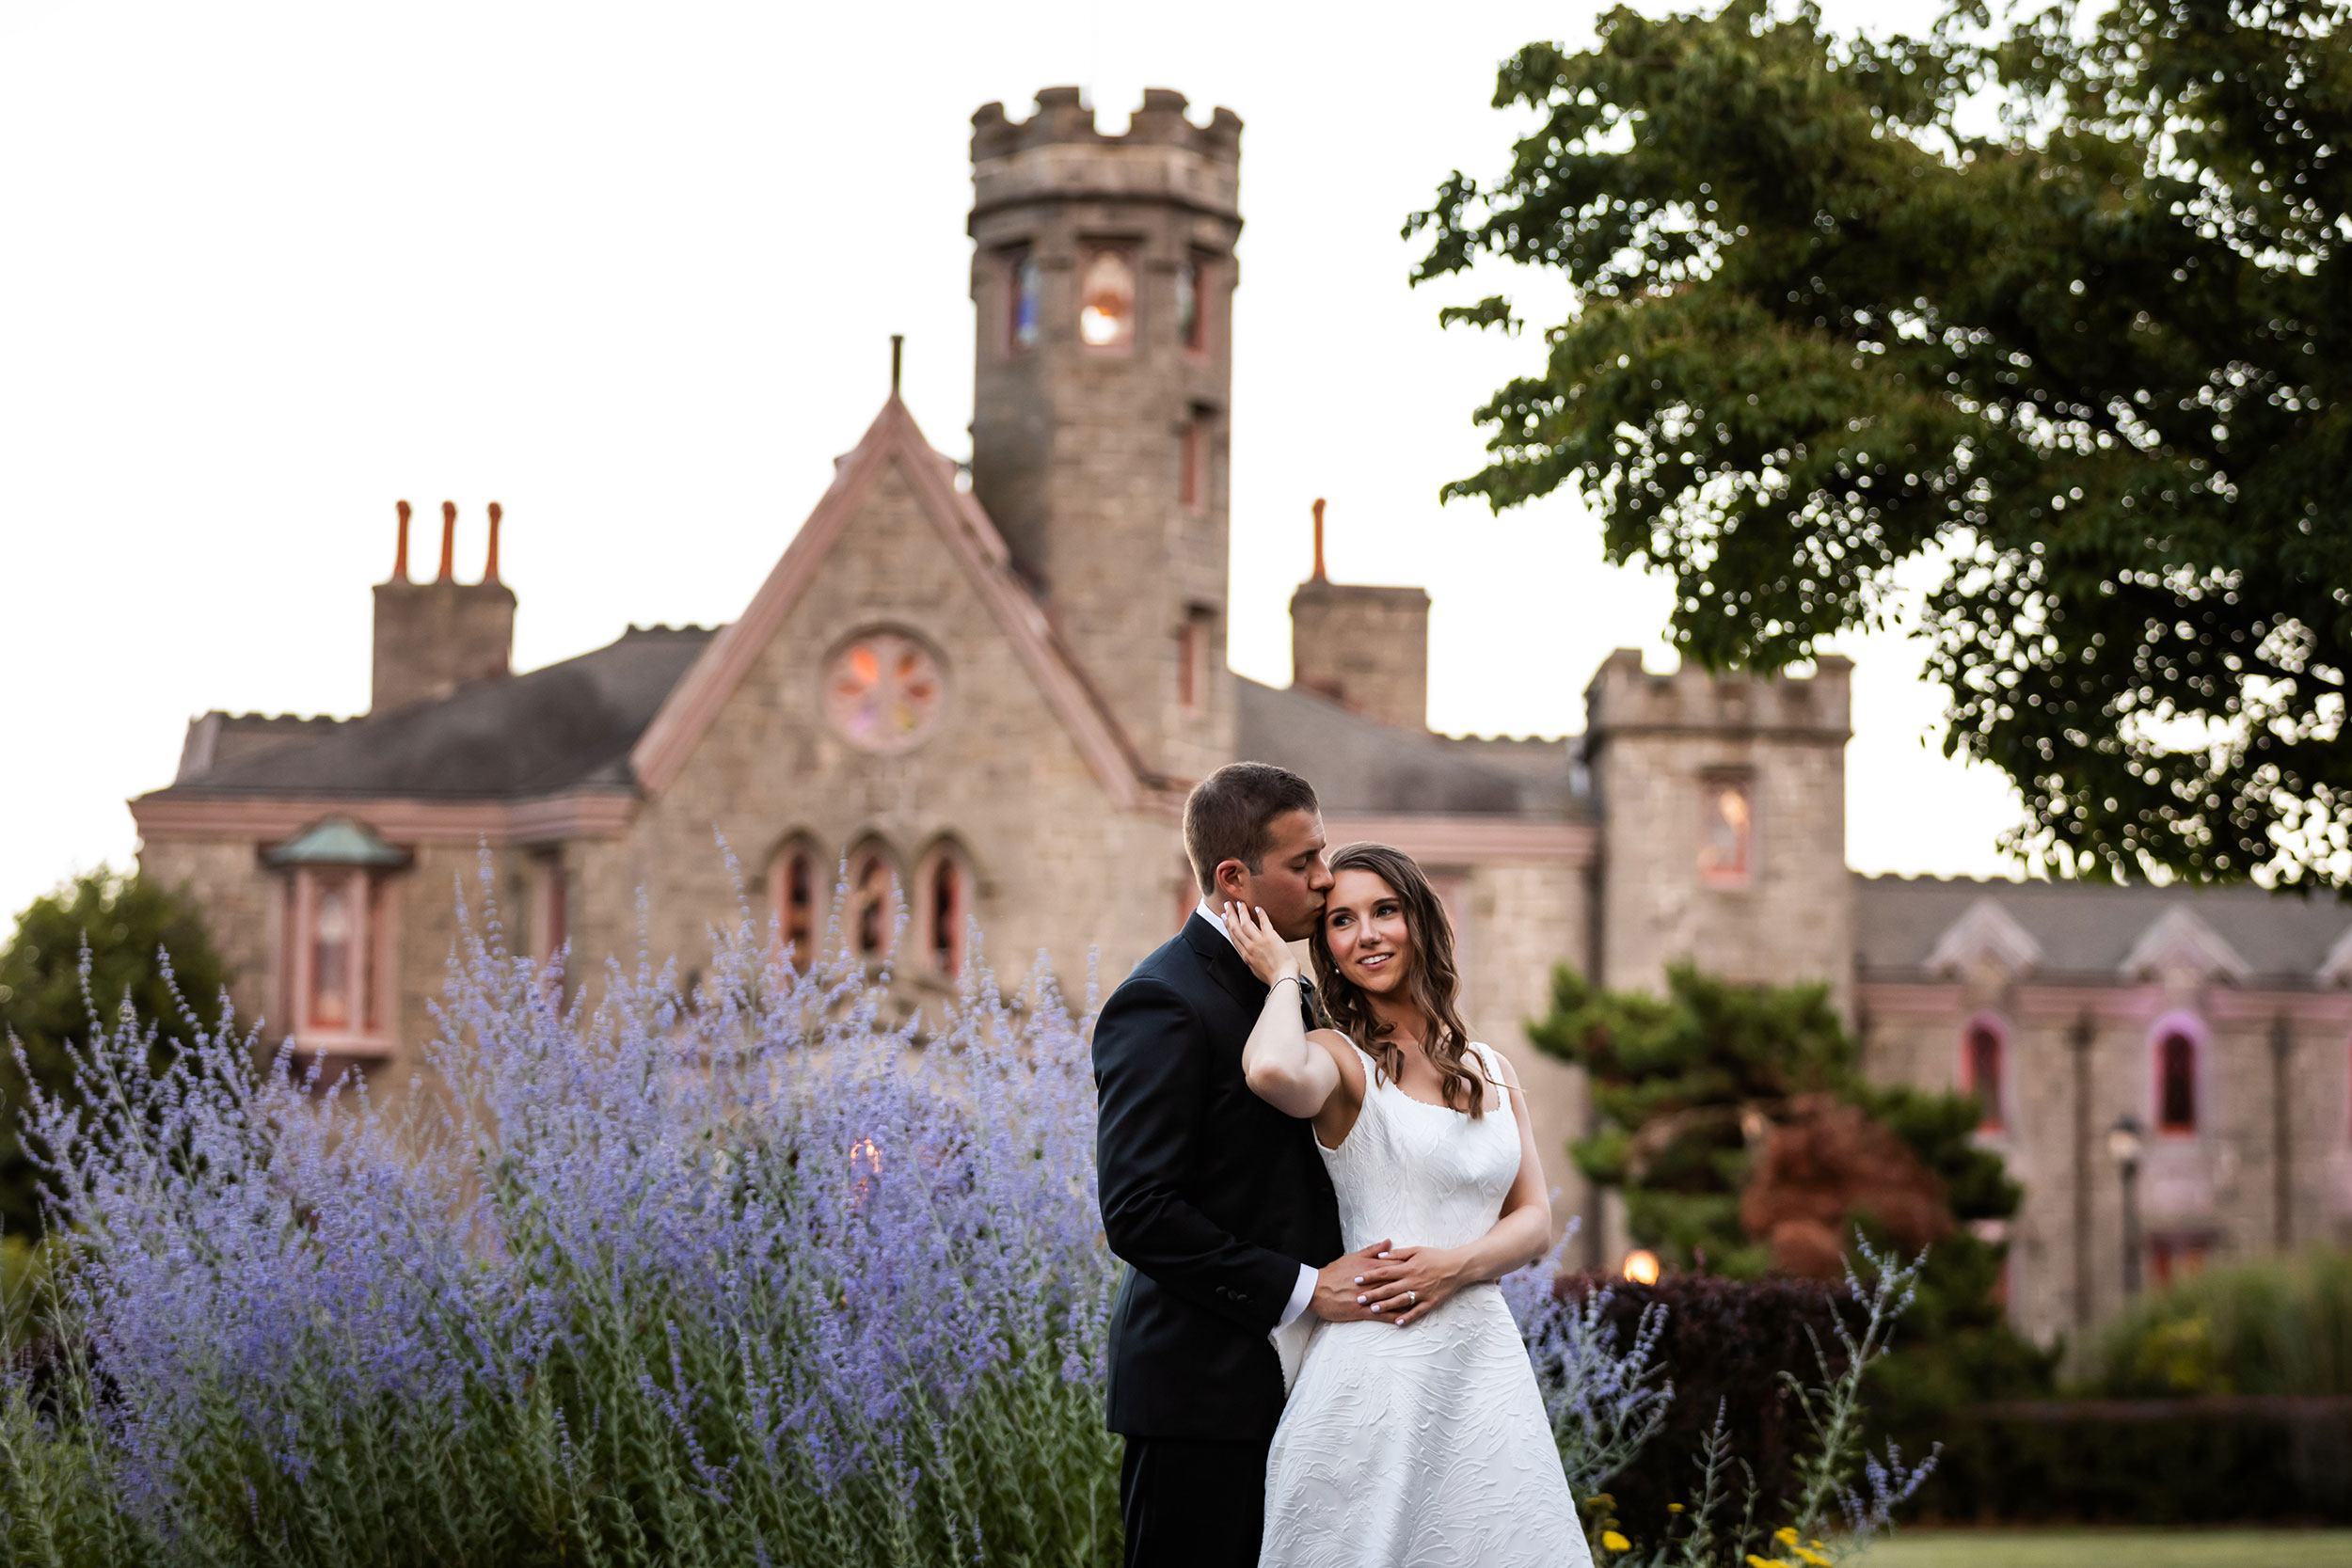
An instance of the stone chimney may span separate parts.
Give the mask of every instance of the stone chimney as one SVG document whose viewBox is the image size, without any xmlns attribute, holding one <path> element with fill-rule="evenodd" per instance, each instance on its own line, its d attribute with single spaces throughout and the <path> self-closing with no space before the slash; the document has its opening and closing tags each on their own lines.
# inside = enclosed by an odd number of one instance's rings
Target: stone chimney
<svg viewBox="0 0 2352 1568">
<path fill-rule="evenodd" d="M 1380 722 L 1416 732 L 1426 730 L 1429 595 L 1422 588 L 1336 584 L 1328 580 L 1324 561 L 1324 499 L 1313 502 L 1315 551 L 1313 576 L 1298 587 L 1292 599 L 1294 686 L 1320 693 Z"/>
<path fill-rule="evenodd" d="M 509 674 L 516 597 L 498 578 L 499 546 L 503 510 L 495 501 L 488 506 L 489 534 L 484 576 L 476 584 L 459 583 L 453 573 L 456 505 L 444 501 L 438 570 L 434 580 L 420 584 L 409 580 L 408 551 L 411 507 L 399 501 L 396 562 L 389 580 L 375 587 L 371 713 L 383 714 L 447 697 L 463 686 Z"/>
</svg>

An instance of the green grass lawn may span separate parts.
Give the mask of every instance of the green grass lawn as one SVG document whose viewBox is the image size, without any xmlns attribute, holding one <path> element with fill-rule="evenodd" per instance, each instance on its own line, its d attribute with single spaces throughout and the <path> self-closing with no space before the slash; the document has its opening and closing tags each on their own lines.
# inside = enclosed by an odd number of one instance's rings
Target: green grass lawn
<svg viewBox="0 0 2352 1568">
<path fill-rule="evenodd" d="M 2352 1568 L 2352 1529 L 2312 1531 L 2181 1528 L 1910 1531 L 1851 1560 L 1861 1568 Z"/>
</svg>

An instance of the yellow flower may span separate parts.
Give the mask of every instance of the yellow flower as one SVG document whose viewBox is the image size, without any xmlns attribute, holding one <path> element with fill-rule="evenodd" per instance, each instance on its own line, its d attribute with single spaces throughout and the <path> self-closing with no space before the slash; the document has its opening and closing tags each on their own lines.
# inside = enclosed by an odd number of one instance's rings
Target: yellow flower
<svg viewBox="0 0 2352 1568">
<path fill-rule="evenodd" d="M 1794 1554 L 1808 1568 L 1832 1568 L 1832 1559 L 1822 1552 L 1806 1545 L 1800 1544 L 1793 1548 Z"/>
<path fill-rule="evenodd" d="M 1784 1544 L 1793 1545 L 1799 1542 L 1799 1532 L 1792 1527 L 1783 1527 L 1774 1532 L 1774 1539 Z"/>
<path fill-rule="evenodd" d="M 1680 1513 L 1685 1511 L 1685 1505 L 1678 1503 L 1669 1503 L 1667 1506 L 1670 1513 Z"/>
<path fill-rule="evenodd" d="M 1630 1544 L 1628 1538 L 1614 1530 L 1604 1530 L 1601 1536 L 1601 1544 L 1607 1551 L 1622 1553 L 1630 1549 Z"/>
<path fill-rule="evenodd" d="M 1779 1559 L 1766 1559 L 1751 1552 L 1746 1558 L 1747 1568 L 1790 1568 Z"/>
</svg>

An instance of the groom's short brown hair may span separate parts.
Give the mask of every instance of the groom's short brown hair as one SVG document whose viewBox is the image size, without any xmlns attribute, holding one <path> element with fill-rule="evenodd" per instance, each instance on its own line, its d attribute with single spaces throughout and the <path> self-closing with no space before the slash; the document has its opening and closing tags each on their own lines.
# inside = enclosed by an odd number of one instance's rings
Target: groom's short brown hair
<svg viewBox="0 0 2352 1568">
<path fill-rule="evenodd" d="M 1271 824 L 1289 811 L 1320 809 L 1313 788 L 1304 778 L 1276 765 L 1245 761 L 1225 765 L 1196 786 L 1186 800 L 1184 816 L 1185 848 L 1202 895 L 1214 893 L 1216 868 L 1226 860 L 1239 859 L 1253 874 L 1259 872 L 1272 842 Z"/>
</svg>

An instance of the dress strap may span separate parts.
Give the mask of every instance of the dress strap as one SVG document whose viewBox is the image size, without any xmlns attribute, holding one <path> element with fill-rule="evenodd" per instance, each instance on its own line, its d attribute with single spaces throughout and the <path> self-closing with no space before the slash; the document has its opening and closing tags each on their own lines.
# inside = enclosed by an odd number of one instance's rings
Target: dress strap
<svg viewBox="0 0 2352 1568">
<path fill-rule="evenodd" d="M 1502 1072 L 1499 1055 L 1488 1046 L 1482 1042 L 1467 1042 L 1470 1051 L 1475 1053 L 1486 1078 L 1493 1085 L 1501 1099 L 1502 1108 L 1508 1110 L 1510 1090 Z"/>
</svg>

